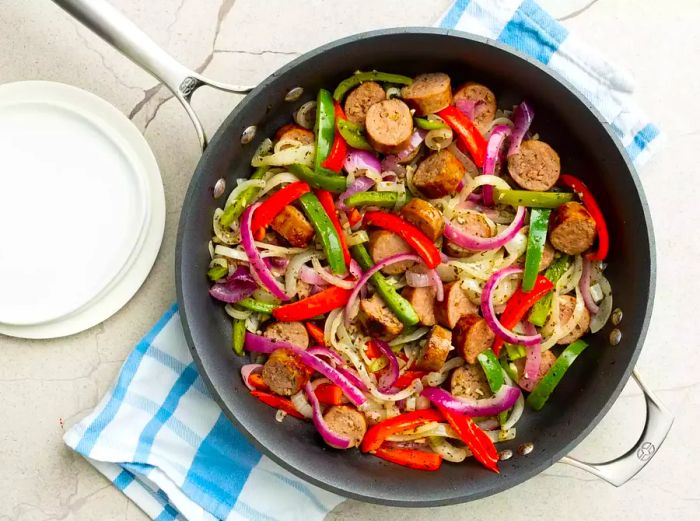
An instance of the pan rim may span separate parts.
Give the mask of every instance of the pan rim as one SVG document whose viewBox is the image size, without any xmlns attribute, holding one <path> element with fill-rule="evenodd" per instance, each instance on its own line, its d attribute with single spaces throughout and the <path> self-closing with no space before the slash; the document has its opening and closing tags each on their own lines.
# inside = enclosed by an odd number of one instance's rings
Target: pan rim
<svg viewBox="0 0 700 521">
<path fill-rule="evenodd" d="M 289 464 L 257 440 L 253 433 L 244 427 L 224 403 L 214 385 L 204 370 L 204 365 L 197 351 L 189 324 L 182 286 L 182 247 L 185 225 L 193 208 L 192 201 L 201 187 L 198 181 L 203 178 L 201 166 L 213 146 L 206 150 L 196 167 L 184 199 L 178 226 L 175 264 L 177 297 L 181 321 L 188 347 L 212 396 L 235 426 L 262 453 L 296 476 L 323 489 L 344 497 L 381 505 L 401 507 L 429 507 L 459 504 L 496 494 L 524 482 L 552 466 L 579 444 L 586 437 L 608 412 L 626 384 L 643 347 L 652 314 L 656 283 L 656 253 L 654 233 L 648 203 L 638 175 L 620 140 L 596 108 L 567 80 L 538 61 L 510 47 L 488 38 L 457 30 L 418 26 L 390 28 L 359 33 L 327 43 L 296 58 L 276 71 L 263 81 L 231 111 L 227 119 L 234 119 L 239 111 L 278 77 L 302 63 L 327 51 L 362 39 L 403 34 L 430 35 L 453 37 L 496 48 L 525 62 L 566 89 L 594 116 L 616 148 L 627 170 L 623 175 L 629 174 L 640 202 L 649 248 L 649 283 L 644 289 L 649 292 L 643 318 L 639 331 L 639 337 L 621 378 L 603 405 L 586 428 L 582 430 L 549 460 L 545 460 L 528 470 L 522 470 L 510 479 L 500 480 L 496 486 L 483 490 L 479 493 L 447 495 L 437 499 L 395 499 L 378 495 L 372 496 L 341 488 L 318 479 L 308 473 Z M 221 138 L 225 123 L 217 130 L 211 141 L 212 146 Z"/>
</svg>

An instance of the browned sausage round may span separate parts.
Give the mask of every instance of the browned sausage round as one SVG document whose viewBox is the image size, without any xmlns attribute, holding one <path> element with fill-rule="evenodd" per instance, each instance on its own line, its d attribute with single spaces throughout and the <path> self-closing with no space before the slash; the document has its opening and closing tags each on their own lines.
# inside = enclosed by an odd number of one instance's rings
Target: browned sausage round
<svg viewBox="0 0 700 521">
<path fill-rule="evenodd" d="M 413 249 L 399 236 L 391 232 L 384 230 L 373 230 L 369 235 L 369 251 L 371 256 L 376 264 L 386 258 L 399 254 L 408 253 L 413 253 Z M 393 264 L 382 269 L 382 272 L 389 275 L 401 274 L 416 263 L 412 261 L 405 261 Z"/>
<path fill-rule="evenodd" d="M 447 328 L 452 329 L 463 315 L 473 314 L 477 311 L 476 306 L 469 300 L 468 296 L 460 286 L 460 280 L 445 284 L 444 291 L 444 298 L 442 302 L 436 302 L 435 309 L 435 316 L 438 323 Z"/>
<path fill-rule="evenodd" d="M 299 322 L 276 322 L 268 325 L 263 334 L 266 337 L 276 341 L 288 342 L 303 349 L 307 348 L 309 344 L 309 339 L 307 331 L 303 323 Z"/>
<path fill-rule="evenodd" d="M 422 193 L 429 198 L 439 198 L 454 192 L 465 173 L 465 169 L 463 165 L 452 152 L 446 149 L 433 153 L 421 162 L 416 170 L 413 178 L 413 182 L 417 189 Z"/>
<path fill-rule="evenodd" d="M 494 334 L 484 319 L 474 313 L 460 317 L 453 331 L 453 343 L 461 356 L 468 362 L 472 364 L 476 362 L 478 354 L 485 350 L 490 348 L 495 338 Z"/>
<path fill-rule="evenodd" d="M 355 408 L 347 405 L 341 405 L 339 406 L 333 406 L 326 411 L 324 418 L 330 430 L 336 434 L 351 439 L 351 444 L 349 448 L 359 446 L 367 430 L 367 424 L 365 416 Z"/>
<path fill-rule="evenodd" d="M 407 286 L 402 290 L 402 296 L 408 300 L 418 315 L 420 325 L 429 326 L 435 325 L 436 321 L 435 314 L 435 290 L 431 287 L 420 287 L 416 288 Z"/>
<path fill-rule="evenodd" d="M 295 124 L 286 124 L 275 133 L 275 140 L 290 139 L 298 141 L 304 145 L 314 144 L 315 140 L 314 133 L 311 131 Z"/>
<path fill-rule="evenodd" d="M 344 108 L 347 118 L 351 121 L 358 124 L 365 125 L 365 119 L 369 107 L 385 99 L 386 94 L 383 88 L 376 82 L 369 81 L 363 83 L 350 92 L 345 102 Z"/>
<path fill-rule="evenodd" d="M 269 357 L 263 367 L 262 374 L 263 379 L 273 392 L 283 396 L 290 396 L 299 392 L 309 379 L 310 375 L 308 370 L 305 366 L 292 351 L 285 349 L 276 349 Z"/>
<path fill-rule="evenodd" d="M 584 307 L 584 313 L 580 320 L 572 331 L 566 336 L 558 340 L 557 344 L 566 345 L 575 341 L 585 334 L 589 328 L 591 316 L 588 310 Z M 565 325 L 569 320 L 572 317 L 576 303 L 576 298 L 569 295 L 561 295 L 559 298 L 559 320 L 561 326 Z"/>
<path fill-rule="evenodd" d="M 375 150 L 387 154 L 397 153 L 409 143 L 413 130 L 413 122 L 411 113 L 407 105 L 399 99 L 385 99 L 369 107 L 365 120 L 367 136 L 369 142 Z"/>
<path fill-rule="evenodd" d="M 450 79 L 448 75 L 443 73 L 429 73 L 420 75 L 413 79 L 412 84 L 402 88 L 401 97 L 407 101 L 415 110 L 417 115 L 425 115 L 434 113 L 450 105 L 452 101 L 452 97 Z"/>
<path fill-rule="evenodd" d="M 370 299 L 361 299 L 358 320 L 364 329 L 368 336 L 379 338 L 386 341 L 394 340 L 403 330 L 403 325 L 398 319 L 386 306 L 382 299 L 378 294 L 374 294 Z"/>
<path fill-rule="evenodd" d="M 430 332 L 425 345 L 422 349 L 415 363 L 416 369 L 424 371 L 439 371 L 445 363 L 449 354 L 452 349 L 451 339 L 452 335 L 450 331 L 436 324 Z"/>
<path fill-rule="evenodd" d="M 442 214 L 437 208 L 425 200 L 418 198 L 414 198 L 401 208 L 400 214 L 405 220 L 419 228 L 427 237 L 434 242 L 442 235 L 444 228 L 444 222 Z"/>
<path fill-rule="evenodd" d="M 518 359 L 514 363 L 517 369 L 517 373 L 519 376 L 518 385 L 527 391 L 531 391 L 539 381 L 549 370 L 556 360 L 556 357 L 550 350 L 542 351 L 540 362 L 540 364 L 536 378 L 529 380 L 524 377 L 525 358 Z"/>
<path fill-rule="evenodd" d="M 508 170 L 510 175 L 519 186 L 527 190 L 540 191 L 547 191 L 555 185 L 560 175 L 560 159 L 557 153 L 548 144 L 538 140 L 524 140 L 521 145 L 519 153 L 513 155 L 508 158 Z"/>
<path fill-rule="evenodd" d="M 484 238 L 493 237 L 493 232 L 486 219 L 483 215 L 472 212 L 461 212 L 457 217 L 452 220 L 452 225 L 473 236 Z M 444 240 L 443 245 L 443 249 L 447 255 L 454 257 L 462 257 L 469 256 L 475 252 L 461 247 L 453 243 L 448 240 Z"/>
<path fill-rule="evenodd" d="M 497 106 L 496 98 L 493 92 L 488 88 L 481 84 L 473 82 L 467 82 L 460 87 L 454 94 L 453 101 L 456 104 L 458 100 L 462 99 L 475 102 L 476 103 L 473 123 L 477 126 L 483 134 L 495 117 Z"/>
<path fill-rule="evenodd" d="M 570 255 L 574 255 L 582 253 L 592 246 L 596 235 L 596 225 L 594 220 L 586 208 L 581 204 L 577 202 L 568 202 L 558 207 L 553 214 L 551 224 L 550 242 L 554 248 Z"/>
<path fill-rule="evenodd" d="M 297 247 L 306 247 L 315 233 L 313 228 L 301 211 L 291 205 L 287 205 L 273 220 L 271 224 L 272 229 L 278 233 L 291 245 Z"/>
<path fill-rule="evenodd" d="M 480 399 L 490 397 L 492 394 L 488 381 L 484 372 L 479 364 L 468 364 L 458 368 L 453 371 L 450 382 L 450 388 L 453 395 L 466 397 L 474 399 Z"/>
</svg>

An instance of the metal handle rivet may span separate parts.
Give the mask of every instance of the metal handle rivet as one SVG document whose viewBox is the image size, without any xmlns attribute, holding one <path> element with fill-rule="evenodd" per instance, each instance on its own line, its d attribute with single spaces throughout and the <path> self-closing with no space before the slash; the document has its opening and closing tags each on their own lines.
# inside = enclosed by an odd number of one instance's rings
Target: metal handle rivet
<svg viewBox="0 0 700 521">
<path fill-rule="evenodd" d="M 246 128 L 243 132 L 241 136 L 240 142 L 244 145 L 249 143 L 254 139 L 257 129 L 258 128 L 254 125 Z"/>
</svg>

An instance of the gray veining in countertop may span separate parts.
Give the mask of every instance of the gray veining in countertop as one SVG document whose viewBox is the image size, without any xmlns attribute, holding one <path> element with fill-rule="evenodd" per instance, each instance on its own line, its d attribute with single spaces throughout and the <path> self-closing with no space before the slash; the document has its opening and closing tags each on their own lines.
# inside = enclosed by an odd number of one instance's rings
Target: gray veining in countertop
<svg viewBox="0 0 700 521">
<path fill-rule="evenodd" d="M 617 489 L 581 471 L 560 465 L 509 491 L 466 505 L 427 510 L 387 508 L 347 500 L 328 516 L 333 521 L 360 519 L 389 521 L 501 519 L 633 520 L 700 519 L 700 487 L 697 483 L 700 419 L 700 364 L 696 297 L 700 289 L 700 243 L 697 230 L 700 177 L 693 154 L 700 149 L 699 103 L 700 5 L 696 0 L 598 0 L 573 13 L 560 13 L 566 27 L 582 35 L 636 78 L 638 100 L 665 131 L 668 145 L 640 172 L 655 224 L 658 253 L 658 275 L 655 311 L 639 367 L 649 385 L 678 417 L 664 447 L 641 474 Z M 62 445 L 63 424 L 70 425 L 92 408 L 111 383 L 128 351 L 174 300 L 173 257 L 177 219 L 187 183 L 199 156 L 196 137 L 184 111 L 155 80 L 72 20 L 48 0 L 3 0 L 0 6 L 0 83 L 37 78 L 71 83 L 98 94 L 126 114 L 143 131 L 159 162 L 165 184 L 167 215 L 164 243 L 150 277 L 130 303 L 102 325 L 71 338 L 39 342 L 0 338 L 0 521 L 143 520 L 145 515 L 80 458 Z M 182 62 L 215 78 L 239 84 L 255 83 L 302 52 L 335 38 L 384 26 L 433 24 L 450 1 L 360 0 L 329 2 L 306 0 L 111 0 L 121 10 Z M 603 421 L 574 453 L 587 460 L 604 460 L 624 452 L 637 437 L 643 423 L 643 402 L 639 391 L 631 383 Z M 193 100 L 210 134 L 241 97 L 202 88 Z"/>
</svg>

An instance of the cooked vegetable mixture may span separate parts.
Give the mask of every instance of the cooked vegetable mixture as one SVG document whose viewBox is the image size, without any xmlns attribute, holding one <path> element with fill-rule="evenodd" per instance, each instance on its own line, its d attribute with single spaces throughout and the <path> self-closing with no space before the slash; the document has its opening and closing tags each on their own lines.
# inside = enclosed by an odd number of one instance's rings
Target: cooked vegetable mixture
<svg viewBox="0 0 700 521">
<path fill-rule="evenodd" d="M 353 74 L 331 91 L 320 89 L 316 101 L 303 104 L 273 138 L 263 140 L 252 161 L 253 172 L 248 180 L 241 180 L 214 216 L 210 267 L 211 293 L 233 318 L 232 341 L 235 354 L 251 357 L 240 373 L 251 394 L 276 410 L 279 422 L 287 415 L 312 422 L 325 443 L 340 450 L 354 448 L 396 464 L 423 470 L 437 470 L 443 461 L 460 462 L 470 456 L 489 469 L 499 472 L 495 443 L 516 438 L 516 424 L 526 408 L 541 410 L 587 343 L 582 336 L 601 330 L 612 310 L 612 291 L 603 271 L 610 240 L 604 217 L 587 185 L 572 175 L 561 175 L 560 155 L 531 128 L 535 111 L 526 101 L 515 107 L 501 108 L 489 87 L 470 81 L 453 90 L 450 76 L 439 72 L 412 77 L 373 71 Z"/>
</svg>

